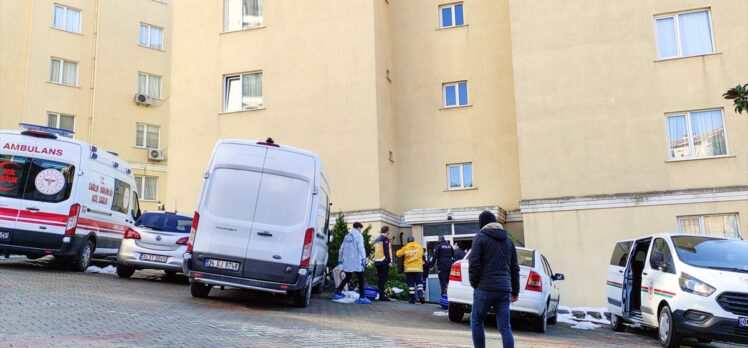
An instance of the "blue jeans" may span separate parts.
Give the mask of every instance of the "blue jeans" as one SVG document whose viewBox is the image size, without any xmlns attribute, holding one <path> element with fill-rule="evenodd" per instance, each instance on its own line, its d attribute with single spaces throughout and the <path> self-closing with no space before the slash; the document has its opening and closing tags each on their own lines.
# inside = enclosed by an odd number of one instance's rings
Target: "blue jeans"
<svg viewBox="0 0 748 348">
<path fill-rule="evenodd" d="M 507 293 L 491 292 L 474 289 L 473 303 L 471 315 L 471 326 L 473 343 L 475 348 L 485 348 L 484 319 L 489 309 L 493 306 L 496 312 L 496 319 L 501 336 L 504 348 L 514 348 L 514 341 L 510 324 L 510 314 L 511 294 Z"/>
</svg>

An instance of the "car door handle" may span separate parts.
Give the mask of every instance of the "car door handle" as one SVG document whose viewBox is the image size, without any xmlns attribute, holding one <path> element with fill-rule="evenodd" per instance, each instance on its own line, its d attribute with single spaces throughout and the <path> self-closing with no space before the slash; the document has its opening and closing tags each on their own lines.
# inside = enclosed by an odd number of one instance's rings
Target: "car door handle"
<svg viewBox="0 0 748 348">
<path fill-rule="evenodd" d="M 623 270 L 619 270 L 618 273 L 623 273 Z"/>
<path fill-rule="evenodd" d="M 26 210 L 34 212 L 36 212 L 40 211 L 40 209 L 35 207 L 27 207 Z"/>
<path fill-rule="evenodd" d="M 270 237 L 274 236 L 273 235 L 272 233 L 265 231 L 261 232 L 256 233 L 261 236 Z"/>
<path fill-rule="evenodd" d="M 647 272 L 643 272 L 642 275 L 646 276 L 649 274 Z"/>
</svg>

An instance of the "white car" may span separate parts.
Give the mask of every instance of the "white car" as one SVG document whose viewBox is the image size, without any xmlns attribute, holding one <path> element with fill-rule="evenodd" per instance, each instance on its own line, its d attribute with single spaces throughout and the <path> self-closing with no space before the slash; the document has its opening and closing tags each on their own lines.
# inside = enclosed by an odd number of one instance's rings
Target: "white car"
<svg viewBox="0 0 748 348">
<path fill-rule="evenodd" d="M 545 333 L 548 324 L 555 324 L 560 298 L 560 292 L 555 282 L 564 279 L 564 274 L 553 274 L 550 265 L 542 254 L 535 250 L 517 247 L 518 261 L 520 268 L 520 292 L 517 301 L 511 304 L 510 309 L 512 316 L 529 317 L 533 320 L 533 327 L 536 332 Z M 454 322 L 461 322 L 466 313 L 470 313 L 473 300 L 473 289 L 469 282 L 469 251 L 465 258 L 454 263 L 451 269 L 449 283 L 447 291 L 449 319 Z"/>
<path fill-rule="evenodd" d="M 611 314 L 611 328 L 615 331 L 624 331 L 624 322 L 658 329 L 658 337 L 663 347 L 678 347 L 684 337 L 696 338 L 705 343 L 713 339 L 748 344 L 748 242 L 740 240 L 693 235 L 661 234 L 616 243 L 609 266 L 606 286 L 608 310 Z"/>
</svg>

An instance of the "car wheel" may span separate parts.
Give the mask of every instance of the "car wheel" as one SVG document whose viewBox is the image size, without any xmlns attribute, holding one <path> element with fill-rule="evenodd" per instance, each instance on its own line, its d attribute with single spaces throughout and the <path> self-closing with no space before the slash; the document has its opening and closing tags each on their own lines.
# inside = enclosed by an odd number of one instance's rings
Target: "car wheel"
<svg viewBox="0 0 748 348">
<path fill-rule="evenodd" d="M 539 317 L 535 319 L 533 324 L 534 328 L 534 331 L 540 333 L 544 333 L 547 331 L 548 315 L 548 308 L 546 308 L 543 313 Z"/>
<path fill-rule="evenodd" d="M 90 265 L 94 249 L 93 244 L 90 240 L 86 240 L 81 247 L 79 251 L 72 261 L 71 265 L 71 270 L 78 272 L 84 272 Z"/>
<path fill-rule="evenodd" d="M 293 302 L 296 307 L 304 308 L 308 307 L 311 302 L 312 288 L 312 278 L 309 276 L 306 286 L 301 290 L 297 293 L 293 295 Z"/>
<path fill-rule="evenodd" d="M 610 323 L 610 327 L 612 331 L 617 332 L 622 332 L 626 329 L 625 328 L 622 317 L 614 314 L 611 314 Z"/>
<path fill-rule="evenodd" d="M 672 314 L 669 306 L 665 305 L 660 312 L 658 323 L 658 339 L 663 347 L 668 348 L 680 347 L 682 339 L 673 321 Z"/>
<path fill-rule="evenodd" d="M 190 287 L 191 293 L 192 296 L 198 298 L 207 298 L 211 290 L 212 286 L 209 285 L 196 282 L 192 282 Z"/>
<path fill-rule="evenodd" d="M 451 322 L 462 322 L 463 318 L 464 318 L 465 310 L 463 305 L 451 302 L 449 302 L 448 305 L 448 317 Z"/>
<path fill-rule="evenodd" d="M 167 277 L 172 278 L 176 276 L 177 272 L 175 271 L 164 271 L 166 276 Z"/>
<path fill-rule="evenodd" d="M 125 278 L 125 279 L 129 278 L 134 274 L 135 268 L 130 266 L 126 266 L 121 264 L 118 264 L 116 269 L 117 275 L 121 278 Z"/>
<path fill-rule="evenodd" d="M 549 325 L 553 325 L 557 324 L 558 314 L 558 308 L 556 308 L 553 314 L 553 316 L 549 317 L 547 322 L 548 322 Z"/>
</svg>

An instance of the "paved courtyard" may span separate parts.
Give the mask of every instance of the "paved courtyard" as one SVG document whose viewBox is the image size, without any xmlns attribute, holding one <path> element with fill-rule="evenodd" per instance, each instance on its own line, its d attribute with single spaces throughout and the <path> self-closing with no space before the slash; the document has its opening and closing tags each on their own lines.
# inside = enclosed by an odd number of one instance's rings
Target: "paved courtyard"
<svg viewBox="0 0 748 348">
<path fill-rule="evenodd" d="M 158 271 L 138 271 L 131 280 L 120 279 L 114 274 L 69 273 L 53 260 L 4 259 L 0 258 L 0 347 L 79 347 L 145 346 L 150 347 L 300 347 L 471 347 L 468 319 L 460 324 L 450 323 L 446 317 L 434 315 L 440 308 L 435 305 L 412 305 L 403 302 L 375 303 L 370 306 L 329 302 L 329 294 L 315 295 L 311 307 L 303 309 L 292 307 L 281 297 L 235 290 L 225 291 L 214 290 L 208 300 L 191 298 L 185 279 L 181 277 L 168 278 Z M 606 328 L 586 331 L 574 329 L 563 323 L 551 326 L 547 334 L 534 334 L 524 322 L 513 323 L 517 347 L 658 347 L 657 341 L 650 335 L 637 331 L 614 333 Z M 497 346 L 500 337 L 494 326 L 486 331 L 490 346 Z M 699 347 L 723 347 L 731 345 L 712 344 Z"/>
</svg>

